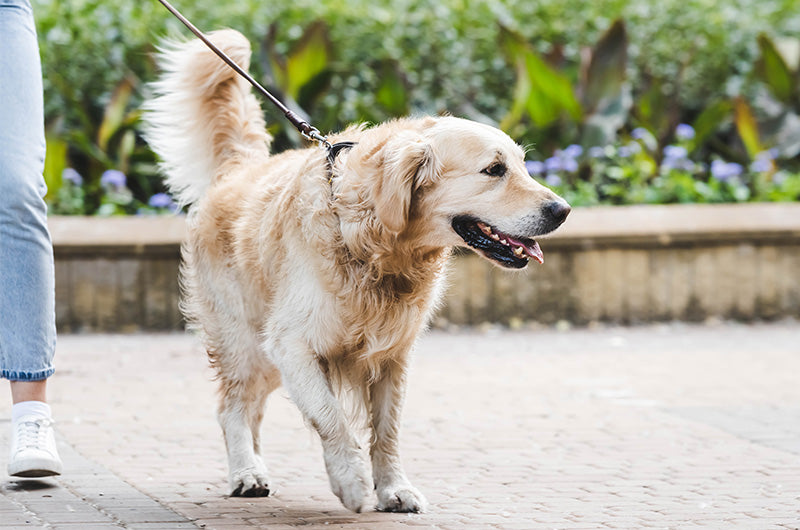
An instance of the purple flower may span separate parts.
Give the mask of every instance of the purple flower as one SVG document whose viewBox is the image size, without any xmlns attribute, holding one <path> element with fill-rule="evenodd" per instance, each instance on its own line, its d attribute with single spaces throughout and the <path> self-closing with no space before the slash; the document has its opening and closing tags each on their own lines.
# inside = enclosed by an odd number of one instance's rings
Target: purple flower
<svg viewBox="0 0 800 530">
<path fill-rule="evenodd" d="M 684 147 L 672 145 L 667 145 L 664 149 L 663 153 L 665 158 L 669 159 L 678 160 L 687 158 L 688 152 Z"/>
<path fill-rule="evenodd" d="M 591 158 L 600 158 L 605 157 L 605 150 L 603 147 L 596 146 L 592 147 L 588 150 L 588 156 Z"/>
<path fill-rule="evenodd" d="M 692 126 L 682 123 L 677 126 L 675 131 L 676 137 L 680 140 L 692 140 L 695 136 L 695 131 Z"/>
<path fill-rule="evenodd" d="M 727 163 L 721 160 L 714 160 L 711 165 L 710 171 L 713 178 L 721 182 L 726 182 L 740 175 L 743 171 L 743 167 L 739 164 L 731 162 L 732 163 Z"/>
<path fill-rule="evenodd" d="M 631 143 L 627 144 L 627 147 L 633 155 L 641 152 L 642 148 L 640 144 L 636 142 L 629 142 Z"/>
<path fill-rule="evenodd" d="M 732 173 L 734 176 L 738 176 L 742 174 L 743 172 L 743 166 L 737 163 L 728 163 L 727 166 L 728 171 Z"/>
<path fill-rule="evenodd" d="M 636 140 L 640 140 L 650 135 L 649 131 L 646 129 L 642 127 L 636 127 L 631 133 L 631 137 Z"/>
<path fill-rule="evenodd" d="M 661 165 L 662 169 L 667 170 L 676 169 L 688 171 L 692 171 L 695 167 L 694 163 L 688 159 L 688 151 L 682 146 L 669 145 L 665 147 L 663 152 L 664 158 Z"/>
<path fill-rule="evenodd" d="M 562 184 L 562 180 L 560 176 L 556 174 L 548 174 L 545 179 L 545 182 L 550 186 L 559 186 Z"/>
<path fill-rule="evenodd" d="M 661 166 L 662 170 L 668 171 L 674 169 L 682 170 L 687 171 L 692 171 L 696 169 L 695 164 L 690 160 L 686 158 L 671 158 L 667 157 L 662 161 Z"/>
<path fill-rule="evenodd" d="M 81 176 L 75 169 L 71 168 L 65 168 L 62 172 L 62 180 L 69 182 L 76 186 L 80 186 L 83 184 L 83 180 Z"/>
<path fill-rule="evenodd" d="M 580 145 L 572 144 L 563 150 L 563 156 L 573 159 L 579 157 L 583 153 L 583 149 Z"/>
<path fill-rule="evenodd" d="M 750 166 L 750 170 L 756 172 L 770 172 L 774 167 L 773 162 L 778 154 L 777 149 L 773 148 L 756 154 L 755 159 Z"/>
<path fill-rule="evenodd" d="M 125 174 L 118 170 L 107 170 L 102 174 L 100 182 L 102 186 L 103 185 L 116 188 L 121 188 L 125 187 L 126 183 L 126 178 Z"/>
<path fill-rule="evenodd" d="M 149 198 L 148 205 L 154 208 L 162 208 L 173 209 L 175 205 L 173 201 L 170 196 L 165 193 L 158 193 Z"/>
<path fill-rule="evenodd" d="M 569 173 L 573 173 L 577 171 L 579 166 L 577 161 L 571 157 L 567 159 L 563 160 L 563 169 Z"/>
<path fill-rule="evenodd" d="M 768 150 L 760 152 L 755 156 L 755 160 L 768 160 L 770 161 L 775 160 L 778 154 L 778 150 L 774 148 Z"/>
<path fill-rule="evenodd" d="M 629 146 L 620 146 L 617 151 L 617 153 L 619 157 L 626 158 L 630 157 L 633 153 Z"/>
<path fill-rule="evenodd" d="M 563 166 L 561 157 L 555 156 L 549 158 L 545 160 L 545 167 L 548 172 L 553 172 L 561 170 Z"/>
<path fill-rule="evenodd" d="M 531 175 L 541 175 L 544 171 L 545 165 L 540 161 L 531 160 L 533 161 L 526 161 L 526 168 Z"/>
<path fill-rule="evenodd" d="M 772 168 L 772 161 L 767 158 L 757 158 L 749 166 L 750 170 L 754 172 L 759 173 L 769 172 Z"/>
</svg>

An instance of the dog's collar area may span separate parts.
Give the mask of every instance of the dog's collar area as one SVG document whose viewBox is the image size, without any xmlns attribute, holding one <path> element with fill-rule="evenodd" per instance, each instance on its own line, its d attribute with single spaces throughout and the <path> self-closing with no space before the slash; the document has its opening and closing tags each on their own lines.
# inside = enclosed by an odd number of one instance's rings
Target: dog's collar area
<svg viewBox="0 0 800 530">
<path fill-rule="evenodd" d="M 357 142 L 344 141 L 326 145 L 327 152 L 326 157 L 329 183 L 332 182 L 333 176 L 333 168 L 338 154 L 344 150 L 351 149 Z"/>
<path fill-rule="evenodd" d="M 336 158 L 340 152 L 347 149 L 351 149 L 358 142 L 343 141 L 345 142 L 339 142 L 330 145 L 327 149 L 327 154 L 326 158 L 328 163 L 329 169 L 333 168 Z"/>
</svg>

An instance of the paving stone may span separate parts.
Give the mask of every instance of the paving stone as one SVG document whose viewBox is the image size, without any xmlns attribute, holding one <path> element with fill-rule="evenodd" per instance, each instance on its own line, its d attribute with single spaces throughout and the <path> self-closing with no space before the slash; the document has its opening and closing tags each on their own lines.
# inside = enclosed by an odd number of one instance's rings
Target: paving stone
<svg viewBox="0 0 800 530">
<path fill-rule="evenodd" d="M 262 435 L 264 456 L 278 494 L 266 499 L 228 498 L 224 444 L 215 417 L 216 389 L 199 343 L 192 335 L 61 335 L 57 352 L 58 372 L 48 385 L 66 472 L 61 477 L 32 482 L 0 478 L 0 528 L 244 529 L 249 528 L 463 528 L 564 528 L 573 530 L 607 528 L 799 528 L 800 476 L 800 384 L 800 324 L 790 321 L 770 324 L 690 326 L 679 324 L 625 328 L 598 327 L 576 330 L 431 332 L 418 343 L 405 410 L 401 444 L 408 477 L 427 496 L 430 506 L 426 514 L 349 513 L 330 492 L 319 443 L 281 389 L 268 402 Z M 4 467 L 10 408 L 0 399 L 0 466 Z"/>
</svg>

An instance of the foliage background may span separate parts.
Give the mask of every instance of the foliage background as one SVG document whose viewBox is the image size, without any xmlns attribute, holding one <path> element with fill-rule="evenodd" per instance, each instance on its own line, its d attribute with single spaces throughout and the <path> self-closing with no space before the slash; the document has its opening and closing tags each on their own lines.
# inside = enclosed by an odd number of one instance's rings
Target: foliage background
<svg viewBox="0 0 800 530">
<path fill-rule="evenodd" d="M 572 164 L 537 174 L 577 204 L 612 203 L 799 199 L 800 105 L 800 0 L 665 0 L 658 2 L 615 0 L 301 0 L 282 2 L 196 0 L 174 4 L 204 30 L 233 26 L 251 39 L 255 52 L 252 69 L 257 78 L 324 131 L 337 130 L 354 121 L 377 122 L 398 115 L 449 113 L 503 126 L 518 142 L 531 147 L 530 160 L 564 159 L 562 150 L 572 143 L 582 145 Z M 53 213 L 129 213 L 169 210 L 169 203 L 151 200 L 163 190 L 153 156 L 139 135 L 139 105 L 149 92 L 145 83 L 155 78 L 154 44 L 165 35 L 188 35 L 156 0 L 33 0 L 42 54 L 48 140 L 47 180 Z M 301 141 L 276 113 L 264 105 L 278 150 L 300 145 Z M 712 168 L 722 162 L 739 165 L 743 170 L 732 178 L 716 179 Z M 665 150 L 672 145 L 685 148 L 687 163 L 665 165 Z M 693 138 L 676 138 L 675 130 L 679 124 L 692 124 Z M 589 156 L 592 146 L 606 149 L 604 157 Z M 621 157 L 635 143 L 639 151 Z"/>
</svg>

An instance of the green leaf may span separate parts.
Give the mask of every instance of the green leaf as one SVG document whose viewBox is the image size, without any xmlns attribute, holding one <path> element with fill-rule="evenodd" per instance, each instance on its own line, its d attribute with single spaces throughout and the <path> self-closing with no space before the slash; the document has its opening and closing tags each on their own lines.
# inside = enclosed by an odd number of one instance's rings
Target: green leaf
<svg viewBox="0 0 800 530">
<path fill-rule="evenodd" d="M 605 145 L 612 142 L 616 137 L 617 132 L 627 121 L 633 102 L 630 85 L 626 81 L 627 54 L 628 40 L 624 23 L 617 19 L 596 44 L 592 51 L 589 63 L 585 65 L 581 87 L 583 110 L 588 115 L 584 122 L 581 143 L 585 145 Z"/>
<path fill-rule="evenodd" d="M 583 76 L 582 91 L 582 99 L 584 112 L 591 113 L 600 108 L 606 101 L 617 98 L 625 82 L 626 76 L 628 40 L 625 25 L 621 19 L 617 19 L 592 49 L 591 58 Z"/>
<path fill-rule="evenodd" d="M 48 189 L 47 196 L 48 199 L 56 196 L 62 185 L 62 175 L 65 168 L 68 167 L 68 157 L 67 159 L 68 146 L 67 142 L 55 134 L 46 134 L 46 151 L 44 169 L 44 178 Z"/>
<path fill-rule="evenodd" d="M 734 103 L 735 121 L 738 133 L 751 159 L 757 154 L 763 151 L 759 137 L 758 125 L 751 109 L 747 102 L 739 96 Z"/>
<path fill-rule="evenodd" d="M 531 89 L 526 102 L 525 107 L 532 121 L 536 126 L 544 127 L 557 120 L 564 111 L 576 118 L 580 116 L 580 108 L 573 94 L 569 80 L 552 69 L 537 55 L 529 50 L 524 56 L 524 75 L 528 77 Z"/>
<path fill-rule="evenodd" d="M 405 80 L 399 69 L 399 65 L 394 61 L 383 61 L 378 69 L 379 82 L 375 92 L 376 101 L 383 107 L 393 116 L 403 116 L 408 114 L 409 108 L 408 94 Z"/>
<path fill-rule="evenodd" d="M 782 56 L 771 39 L 764 34 L 758 36 L 758 44 L 761 51 L 761 56 L 756 64 L 756 71 L 762 81 L 767 84 L 774 96 L 779 100 L 785 103 L 791 103 L 792 98 L 796 90 L 796 80 Z"/>
<path fill-rule="evenodd" d="M 652 132 L 658 137 L 664 135 L 669 127 L 671 119 L 671 106 L 667 97 L 664 92 L 664 81 L 660 79 L 652 79 L 644 90 L 638 96 L 634 104 L 633 112 L 638 120 L 638 125 L 643 127 Z"/>
<path fill-rule="evenodd" d="M 520 123 L 525 113 L 527 102 L 531 94 L 532 88 L 530 79 L 525 69 L 523 61 L 517 61 L 515 66 L 516 70 L 516 80 L 510 109 L 499 125 L 500 130 L 508 131 L 512 130 L 516 125 Z"/>
<path fill-rule="evenodd" d="M 516 67 L 517 80 L 510 112 L 502 123 L 507 126 L 513 126 L 518 122 L 524 109 L 536 127 L 546 127 L 567 113 L 574 121 L 579 121 L 582 113 L 569 79 L 552 68 L 538 55 L 522 37 L 505 28 L 501 28 L 501 44 Z"/>
<path fill-rule="evenodd" d="M 333 71 L 328 68 L 317 75 L 304 85 L 300 89 L 297 100 L 297 104 L 303 109 L 312 109 L 314 105 L 326 92 L 330 86 L 331 79 L 333 78 Z"/>
<path fill-rule="evenodd" d="M 105 150 L 108 146 L 109 141 L 125 122 L 126 116 L 126 109 L 134 89 L 134 84 L 132 80 L 128 78 L 124 78 L 116 87 L 108 104 L 104 110 L 104 116 L 98 131 L 97 143 L 101 150 Z"/>
<path fill-rule="evenodd" d="M 326 24 L 321 21 L 317 21 L 307 28 L 303 35 L 290 52 L 286 60 L 285 76 L 283 89 L 288 96 L 296 100 L 303 86 L 326 69 L 331 57 L 331 47 Z"/>
<path fill-rule="evenodd" d="M 499 36 L 498 34 L 499 45 L 510 61 L 516 63 L 517 59 L 523 55 L 530 47 L 524 37 L 501 24 L 499 27 Z"/>
<path fill-rule="evenodd" d="M 704 144 L 706 140 L 728 120 L 733 110 L 733 104 L 728 100 L 723 100 L 711 104 L 702 111 L 692 125 L 695 131 L 695 136 L 692 140 L 691 151 Z"/>
<path fill-rule="evenodd" d="M 118 154 L 118 169 L 127 174 L 129 171 L 130 159 L 136 147 L 136 136 L 134 131 L 129 129 L 123 135 L 119 143 Z"/>
</svg>

